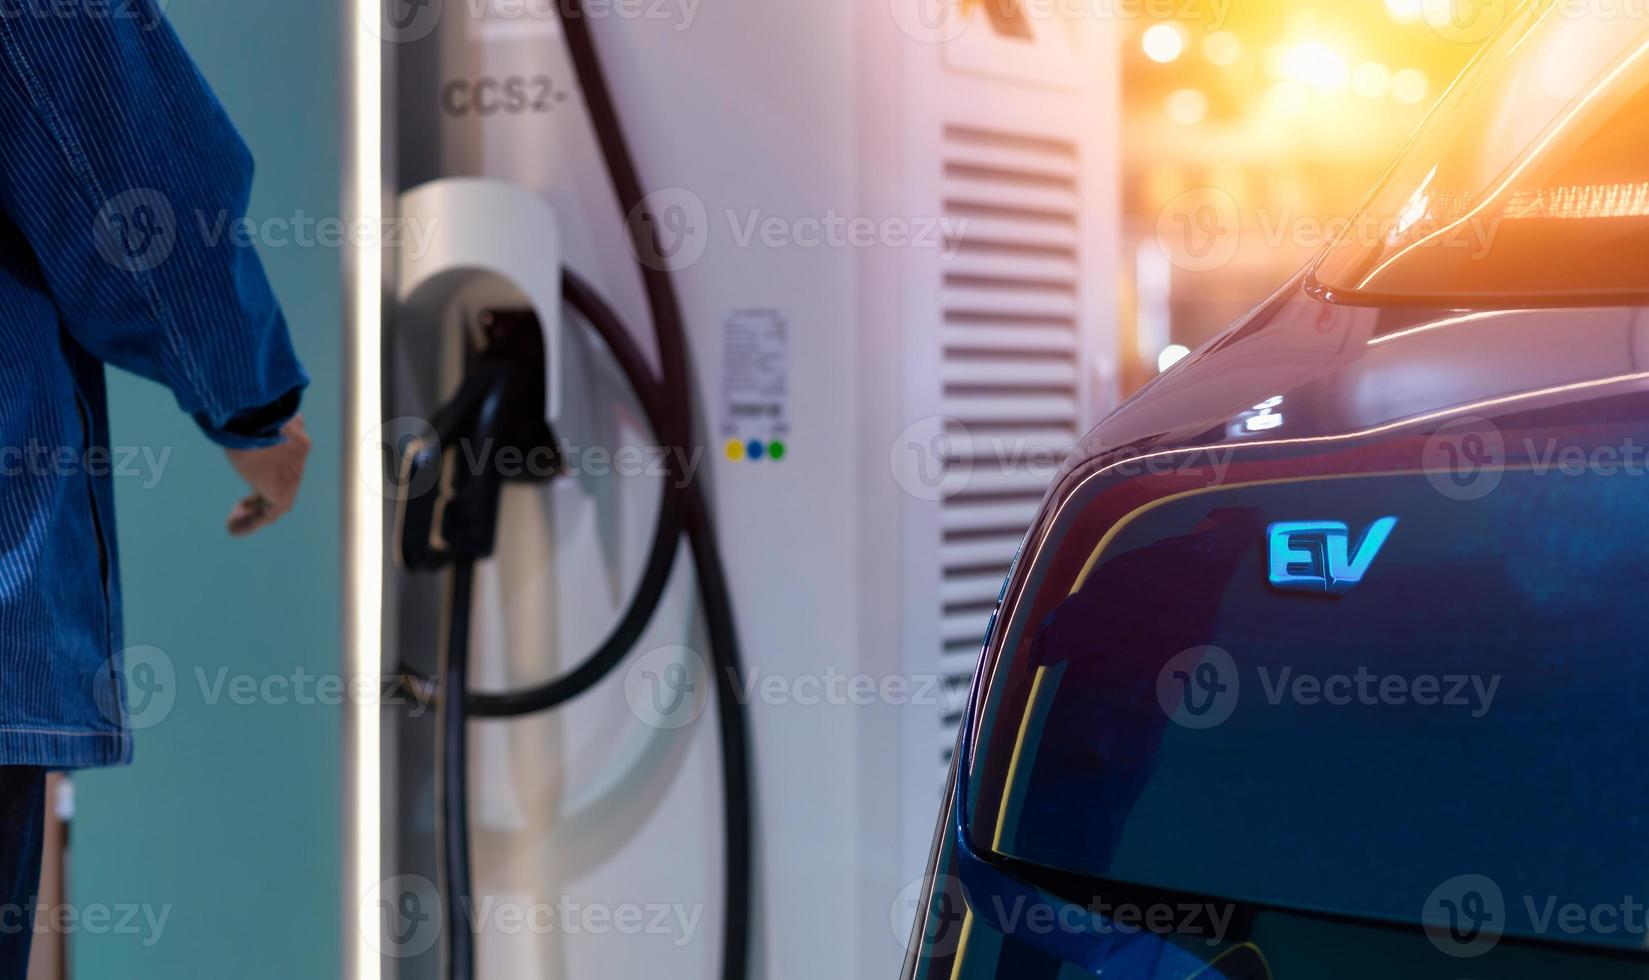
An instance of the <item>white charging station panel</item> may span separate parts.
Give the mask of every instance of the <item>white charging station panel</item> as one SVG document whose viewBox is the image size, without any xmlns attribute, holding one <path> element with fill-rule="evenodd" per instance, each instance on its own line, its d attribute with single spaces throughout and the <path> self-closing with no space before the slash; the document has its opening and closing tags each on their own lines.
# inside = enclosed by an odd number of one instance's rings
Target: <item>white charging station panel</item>
<svg viewBox="0 0 1649 980">
<path fill-rule="evenodd" d="M 1010 25 L 953 4 L 939 21 L 911 15 L 928 0 L 720 0 L 607 7 L 591 24 L 662 238 L 686 318 L 703 453 L 691 465 L 711 492 L 743 643 L 758 793 L 755 977 L 809 980 L 896 975 L 914 911 L 906 901 L 926 859 L 962 702 L 997 589 L 1061 455 L 1113 402 L 1119 76 L 1113 26 L 1097 19 L 1043 18 L 1033 3 Z M 571 463 L 567 477 L 507 492 L 500 555 L 478 577 L 473 684 L 486 688 L 539 682 L 574 665 L 607 633 L 639 576 L 660 490 L 656 475 L 617 472 L 615 451 L 649 444 L 641 414 L 603 348 L 558 303 L 562 263 L 599 289 L 650 353 L 652 330 L 636 261 L 550 5 L 451 4 L 427 33 L 390 46 L 387 177 L 404 213 L 440 220 L 431 253 L 397 260 L 408 305 L 385 315 L 384 417 L 419 417 L 452 391 L 459 347 L 448 337 L 479 304 L 527 304 L 546 326 L 552 417 Z M 482 929 L 482 978 L 715 977 L 720 959 L 722 815 L 714 700 L 691 701 L 688 720 L 648 698 L 709 690 L 691 563 L 680 559 L 659 615 L 626 665 L 579 700 L 546 717 L 473 723 L 476 892 L 482 907 L 553 911 L 553 928 Z M 432 720 L 387 717 L 386 873 L 433 876 Z M 433 663 L 440 608 L 439 583 L 393 571 L 386 584 L 386 662 Z M 438 977 L 438 950 L 386 960 L 386 976 Z M 635 908 L 653 928 L 619 928 Z"/>
</svg>

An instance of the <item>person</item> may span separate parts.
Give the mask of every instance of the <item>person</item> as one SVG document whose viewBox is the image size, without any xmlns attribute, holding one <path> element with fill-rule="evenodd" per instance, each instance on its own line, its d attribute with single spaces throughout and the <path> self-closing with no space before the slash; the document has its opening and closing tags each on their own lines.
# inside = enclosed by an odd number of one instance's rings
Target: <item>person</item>
<svg viewBox="0 0 1649 980">
<path fill-rule="evenodd" d="M 133 755 L 122 679 L 120 591 L 116 566 L 104 364 L 113 365 L 166 385 L 208 438 L 221 445 L 251 491 L 229 514 L 228 531 L 243 536 L 279 518 L 294 504 L 310 444 L 297 410 L 308 379 L 293 349 L 280 307 L 248 240 L 222 230 L 239 226 L 247 207 L 252 171 L 250 152 L 153 0 L 117 4 L 86 2 L 0 5 L 0 980 L 23 980 L 41 863 L 45 776 L 48 771 L 126 764 Z"/>
</svg>

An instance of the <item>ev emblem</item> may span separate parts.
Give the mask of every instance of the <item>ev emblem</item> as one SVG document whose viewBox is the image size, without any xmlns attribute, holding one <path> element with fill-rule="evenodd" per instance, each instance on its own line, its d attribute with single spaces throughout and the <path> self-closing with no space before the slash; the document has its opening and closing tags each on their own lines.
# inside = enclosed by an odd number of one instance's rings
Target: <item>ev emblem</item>
<svg viewBox="0 0 1649 980">
<path fill-rule="evenodd" d="M 1376 519 L 1353 548 L 1347 523 L 1333 521 L 1280 522 L 1270 525 L 1267 532 L 1269 554 L 1268 569 L 1270 583 L 1280 589 L 1342 595 L 1361 581 L 1398 522 L 1396 516 Z"/>
</svg>

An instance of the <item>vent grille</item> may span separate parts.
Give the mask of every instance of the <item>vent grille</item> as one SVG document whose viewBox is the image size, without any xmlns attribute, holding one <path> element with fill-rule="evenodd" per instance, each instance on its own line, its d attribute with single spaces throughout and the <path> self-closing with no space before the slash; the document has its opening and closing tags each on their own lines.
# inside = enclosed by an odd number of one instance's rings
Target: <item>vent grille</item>
<svg viewBox="0 0 1649 980">
<path fill-rule="evenodd" d="M 1080 263 L 1079 155 L 1075 143 L 992 128 L 953 124 L 944 128 L 942 193 L 946 227 L 956 230 L 943 265 L 941 336 L 942 398 L 955 491 L 940 502 L 940 662 L 946 699 L 938 738 L 941 786 L 948 773 L 958 727 L 991 612 L 1015 552 L 1055 469 L 1080 435 L 1081 411 L 1079 323 Z"/>
</svg>

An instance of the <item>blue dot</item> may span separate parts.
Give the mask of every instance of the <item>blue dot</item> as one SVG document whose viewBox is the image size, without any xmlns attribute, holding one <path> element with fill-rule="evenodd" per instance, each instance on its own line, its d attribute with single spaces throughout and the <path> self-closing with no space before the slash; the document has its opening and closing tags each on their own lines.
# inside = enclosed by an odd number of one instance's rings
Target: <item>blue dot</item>
<svg viewBox="0 0 1649 980">
<path fill-rule="evenodd" d="M 757 461 L 763 458 L 765 451 L 765 446 L 762 441 L 753 439 L 748 442 L 746 449 L 748 458 L 753 461 Z"/>
</svg>

